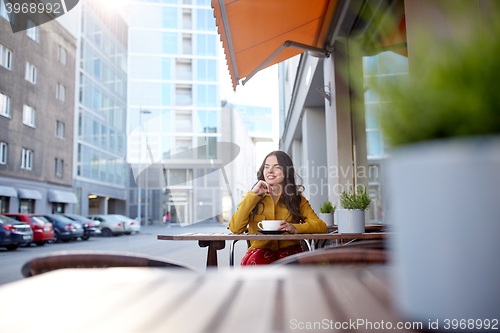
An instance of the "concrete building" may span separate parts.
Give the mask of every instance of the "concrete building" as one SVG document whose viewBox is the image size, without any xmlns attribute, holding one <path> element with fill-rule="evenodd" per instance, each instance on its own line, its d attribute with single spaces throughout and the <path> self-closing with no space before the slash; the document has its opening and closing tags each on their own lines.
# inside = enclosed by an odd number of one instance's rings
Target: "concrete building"
<svg viewBox="0 0 500 333">
<path fill-rule="evenodd" d="M 127 214 L 134 218 L 139 215 L 158 224 L 167 210 L 172 213 L 173 223 L 191 223 L 208 219 L 220 214 L 222 205 L 219 173 L 210 171 L 218 161 L 217 142 L 221 141 L 221 106 L 219 98 L 218 57 L 218 38 L 210 2 L 206 0 L 188 1 L 171 0 L 167 1 L 133 1 L 131 5 L 131 15 L 129 38 L 130 62 L 129 66 L 128 149 L 128 160 L 132 167 L 133 176 L 129 179 L 129 197 Z M 156 163 L 160 163 L 163 170 L 162 184 L 148 185 L 148 189 L 138 192 L 135 183 L 140 172 Z"/>
<path fill-rule="evenodd" d="M 1 212 L 41 213 L 64 212 L 72 212 L 77 201 L 72 187 L 74 110 L 76 39 L 55 20 L 14 34 L 11 29 L 2 0 L 0 23 L 0 197 Z"/>
<path fill-rule="evenodd" d="M 102 1 L 92 0 L 84 0 L 68 14 L 76 15 L 78 48 L 77 87 L 78 98 L 75 107 L 75 128 L 74 165 L 74 186 L 78 200 L 76 213 L 84 215 L 113 213 L 126 214 L 126 188 L 127 178 L 126 155 L 127 74 L 128 24 L 117 8 L 109 8 Z"/>
<path fill-rule="evenodd" d="M 238 206 L 244 194 L 248 192 L 256 181 L 256 172 L 255 137 L 251 136 L 248 130 L 247 123 L 242 119 L 241 114 L 236 107 L 231 104 L 224 104 L 222 110 L 222 141 L 234 143 L 239 147 L 240 151 L 239 155 L 230 163 L 225 167 L 229 186 L 222 182 L 223 191 L 222 206 L 223 216 L 224 220 L 229 220 L 232 214 Z"/>
<path fill-rule="evenodd" d="M 257 142 L 271 142 L 272 140 L 273 129 L 272 118 L 272 107 L 266 107 L 250 105 L 235 104 L 234 107 L 238 112 L 244 123 L 247 129 L 250 136 Z"/>
</svg>

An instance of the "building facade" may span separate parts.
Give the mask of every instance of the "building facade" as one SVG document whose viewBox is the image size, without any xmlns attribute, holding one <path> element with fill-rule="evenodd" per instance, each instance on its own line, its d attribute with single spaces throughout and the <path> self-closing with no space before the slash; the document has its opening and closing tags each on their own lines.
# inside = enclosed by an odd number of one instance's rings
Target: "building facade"
<svg viewBox="0 0 500 333">
<path fill-rule="evenodd" d="M 0 202 L 1 212 L 39 213 L 72 212 L 77 201 L 72 188 L 73 154 L 74 101 L 75 83 L 76 39 L 55 20 L 14 34 L 11 29 L 3 1 L 0 7 L 0 162 Z"/>
<path fill-rule="evenodd" d="M 133 174 L 129 178 L 129 197 L 127 214 L 134 218 L 139 215 L 158 224 L 165 212 L 170 211 L 174 223 L 192 223 L 205 220 L 220 215 L 222 209 L 221 178 L 220 168 L 214 167 L 221 164 L 217 144 L 221 139 L 221 106 L 219 96 L 218 57 L 218 37 L 209 0 L 171 0 L 167 1 L 133 1 L 131 5 L 131 16 L 129 36 L 129 62 L 128 159 Z M 161 165 L 162 177 L 142 186 L 142 191 L 138 192 L 136 184 L 139 175 L 144 169 L 150 178 L 149 170 L 154 164 Z"/>
<path fill-rule="evenodd" d="M 82 215 L 115 213 L 126 214 L 126 188 L 127 178 L 126 155 L 127 74 L 128 24 L 117 10 L 111 10 L 97 0 L 83 1 L 73 10 L 77 11 L 78 22 L 77 37 L 78 43 L 77 78 L 77 96 L 75 116 L 74 179 L 74 186 L 78 201 L 75 212 Z"/>
</svg>

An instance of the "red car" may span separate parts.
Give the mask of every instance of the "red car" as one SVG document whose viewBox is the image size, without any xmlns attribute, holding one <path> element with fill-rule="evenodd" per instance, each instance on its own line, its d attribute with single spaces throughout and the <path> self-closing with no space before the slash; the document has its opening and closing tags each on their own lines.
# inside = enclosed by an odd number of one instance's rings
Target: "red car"
<svg viewBox="0 0 500 333">
<path fill-rule="evenodd" d="M 5 213 L 1 215 L 8 216 L 19 221 L 29 223 L 33 232 L 33 241 L 36 245 L 40 246 L 44 245 L 47 241 L 52 239 L 54 235 L 54 231 L 51 223 L 46 220 L 42 215 L 38 214 L 27 214 L 9 213 Z"/>
</svg>

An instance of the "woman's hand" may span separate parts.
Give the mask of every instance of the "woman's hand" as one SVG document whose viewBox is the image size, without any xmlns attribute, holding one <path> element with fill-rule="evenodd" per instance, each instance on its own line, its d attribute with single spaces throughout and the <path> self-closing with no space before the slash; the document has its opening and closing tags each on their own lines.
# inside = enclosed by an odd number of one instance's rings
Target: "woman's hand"
<svg viewBox="0 0 500 333">
<path fill-rule="evenodd" d="M 280 224 L 280 225 L 277 230 L 282 230 L 286 231 L 291 234 L 293 234 L 297 233 L 297 229 L 290 223 L 285 221 L 281 221 Z"/>
<path fill-rule="evenodd" d="M 260 195 L 267 193 L 271 193 L 272 191 L 272 186 L 269 185 L 269 184 L 262 180 L 260 180 L 252 189 L 252 190 L 255 194 Z"/>
</svg>

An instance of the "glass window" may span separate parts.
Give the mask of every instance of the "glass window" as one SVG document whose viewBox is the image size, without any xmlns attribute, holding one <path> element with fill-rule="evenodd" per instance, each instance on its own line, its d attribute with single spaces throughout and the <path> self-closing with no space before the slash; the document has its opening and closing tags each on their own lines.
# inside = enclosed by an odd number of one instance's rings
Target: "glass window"
<svg viewBox="0 0 500 333">
<path fill-rule="evenodd" d="M 63 84 L 59 83 L 57 83 L 56 88 L 56 99 L 60 100 L 61 102 L 65 102 L 66 92 L 66 88 Z"/>
<path fill-rule="evenodd" d="M 176 79 L 179 80 L 192 80 L 192 59 L 183 58 L 181 59 L 176 59 Z"/>
<path fill-rule="evenodd" d="M 93 125 L 92 136 L 93 140 L 92 140 L 94 145 L 97 146 L 99 145 L 99 138 L 100 134 L 99 129 L 99 124 L 97 121 L 93 121 Z"/>
<path fill-rule="evenodd" d="M 177 20 L 178 16 L 177 11 L 179 10 L 175 7 L 162 7 L 162 28 L 167 29 L 177 29 L 178 25 Z"/>
<path fill-rule="evenodd" d="M 210 0 L 197 0 L 196 4 L 199 6 L 210 6 Z"/>
<path fill-rule="evenodd" d="M 107 148 L 108 144 L 108 134 L 107 127 L 105 125 L 101 125 L 101 147 L 103 148 Z"/>
<path fill-rule="evenodd" d="M 99 156 L 97 152 L 93 152 L 91 162 L 91 173 L 92 179 L 98 180 L 99 176 Z"/>
<path fill-rule="evenodd" d="M 1 164 L 5 165 L 7 162 L 7 152 L 8 144 L 5 142 L 0 142 L 0 164 Z"/>
<path fill-rule="evenodd" d="M 175 120 L 176 132 L 192 132 L 192 115 L 191 111 L 187 110 L 189 111 L 181 110 L 183 111 L 176 111 L 176 118 Z"/>
<path fill-rule="evenodd" d="M 189 55 L 192 54 L 192 35 L 190 34 L 183 34 L 182 37 L 182 48 L 183 54 Z"/>
<path fill-rule="evenodd" d="M 185 85 L 177 84 L 176 87 L 176 105 L 184 106 L 187 105 L 192 105 L 192 86 L 190 85 Z"/>
<path fill-rule="evenodd" d="M 161 60 L 161 79 L 164 80 L 170 80 L 171 78 L 171 60 L 170 58 L 162 57 Z"/>
<path fill-rule="evenodd" d="M 182 28 L 187 30 L 191 30 L 192 28 L 192 12 L 190 8 L 183 8 L 182 11 Z"/>
<path fill-rule="evenodd" d="M 171 84 L 166 83 L 162 83 L 161 86 L 161 105 L 164 106 L 170 106 L 172 102 L 171 101 Z"/>
<path fill-rule="evenodd" d="M 196 28 L 197 30 L 210 31 L 215 30 L 215 20 L 213 16 L 213 12 L 212 9 L 197 9 L 197 17 L 196 21 L 197 25 Z"/>
<path fill-rule="evenodd" d="M 167 54 L 176 54 L 178 53 L 177 42 L 177 33 L 171 32 L 163 32 L 162 35 L 162 44 L 161 42 L 162 48 L 162 52 L 160 53 Z"/>
<path fill-rule="evenodd" d="M 216 36 L 215 34 L 198 34 L 196 35 L 197 43 L 197 55 L 216 56 L 216 49 L 217 45 Z"/>
<path fill-rule="evenodd" d="M 10 104 L 11 100 L 10 96 L 0 93 L 0 115 L 11 118 L 10 117 L 11 113 L 10 112 Z"/>
<path fill-rule="evenodd" d="M 66 49 L 64 49 L 60 44 L 58 47 L 58 52 L 57 57 L 58 61 L 64 65 L 68 64 L 67 63 L 67 53 Z"/>
<path fill-rule="evenodd" d="M 33 127 L 35 127 L 35 109 L 32 107 L 25 104 L 24 106 L 23 104 L 23 123 L 26 125 Z"/>
<path fill-rule="evenodd" d="M 114 151 L 116 147 L 116 143 L 115 132 L 114 130 L 110 129 L 109 134 L 109 147 L 111 151 Z"/>
<path fill-rule="evenodd" d="M 169 169 L 169 184 L 178 185 L 184 184 L 188 182 L 188 174 L 186 169 Z"/>
<path fill-rule="evenodd" d="M 55 160 L 54 167 L 54 175 L 58 177 L 62 177 L 63 175 L 63 169 L 64 161 L 61 159 L 56 158 Z"/>
<path fill-rule="evenodd" d="M 11 50 L 3 45 L 1 43 L 0 46 L 0 65 L 7 69 L 11 70 L 12 68 L 12 50 Z"/>
<path fill-rule="evenodd" d="M 22 149 L 21 164 L 21 168 L 24 169 L 28 170 L 32 170 L 33 162 L 33 151 L 29 149 L 23 148 Z"/>
<path fill-rule="evenodd" d="M 217 89 L 216 85 L 197 85 L 197 104 L 198 106 L 207 107 L 217 107 L 218 99 L 217 93 Z"/>
<path fill-rule="evenodd" d="M 56 124 L 55 137 L 64 140 L 65 138 L 65 123 L 58 120 L 57 119 Z M 81 113 L 80 116 L 81 118 Z"/>
<path fill-rule="evenodd" d="M 192 156 L 191 155 L 192 151 L 187 151 L 192 148 L 192 138 L 190 137 L 176 137 L 175 140 L 175 153 L 176 153 L 175 157 L 178 159 L 191 159 L 194 157 Z"/>
<path fill-rule="evenodd" d="M 37 42 L 39 41 L 39 30 L 38 32 L 39 27 L 35 25 L 35 24 L 32 20 L 28 19 L 27 22 L 27 36 L 34 41 Z"/>
<path fill-rule="evenodd" d="M 217 60 L 209 59 L 197 59 L 197 80 L 200 81 L 216 81 Z"/>
<path fill-rule="evenodd" d="M 25 79 L 29 82 L 33 84 L 36 84 L 37 74 L 37 67 L 31 63 L 27 61 L 26 63 L 25 74 Z"/>
</svg>

